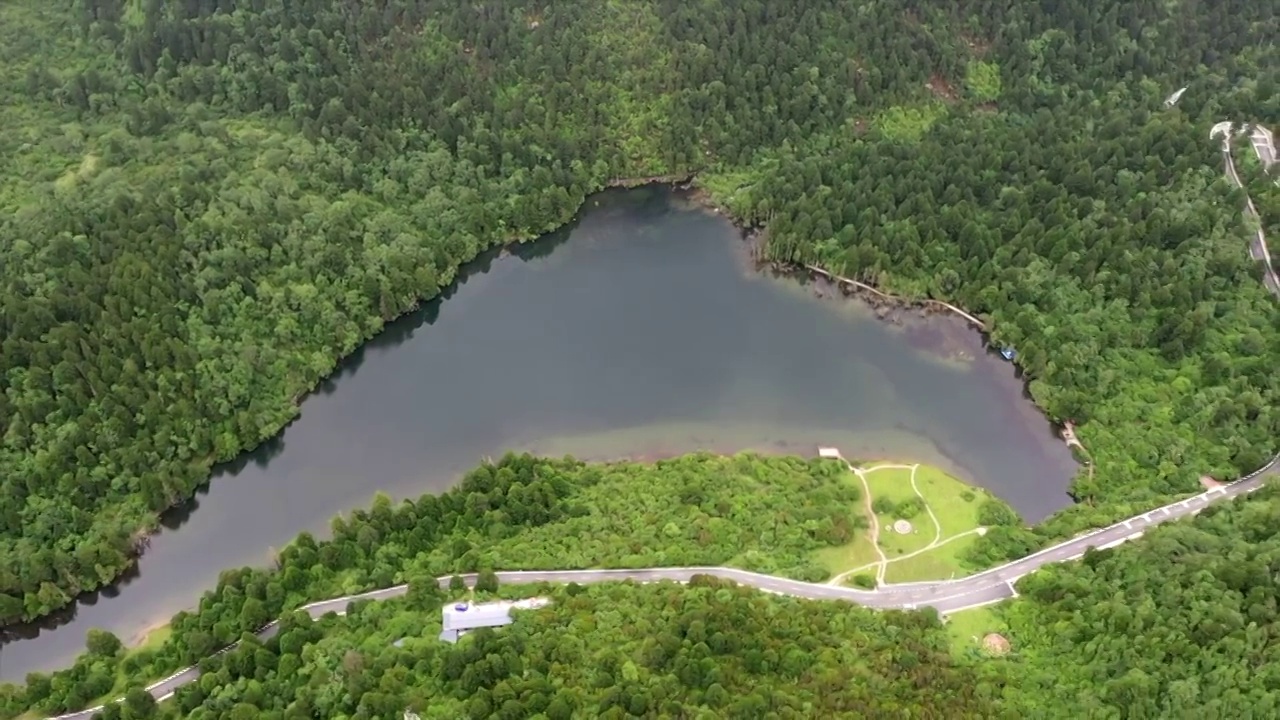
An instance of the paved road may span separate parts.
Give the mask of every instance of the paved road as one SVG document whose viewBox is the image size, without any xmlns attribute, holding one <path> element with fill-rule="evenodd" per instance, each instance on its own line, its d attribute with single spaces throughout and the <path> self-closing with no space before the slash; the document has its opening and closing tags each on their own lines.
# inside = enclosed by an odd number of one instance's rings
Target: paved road
<svg viewBox="0 0 1280 720">
<path fill-rule="evenodd" d="M 502 584 L 552 583 L 647 582 L 664 581 L 687 582 L 696 575 L 710 575 L 769 592 L 806 599 L 841 600 L 879 609 L 912 609 L 930 607 L 944 613 L 994 603 L 1017 595 L 1014 585 L 1018 579 L 1046 565 L 1078 559 L 1090 548 L 1108 548 L 1139 536 L 1148 528 L 1168 521 L 1192 515 L 1213 504 L 1257 491 L 1280 462 L 1279 454 L 1265 466 L 1234 482 L 1085 534 L 1007 564 L 968 577 L 947 581 L 885 585 L 872 591 L 804 582 L 725 567 L 519 571 L 498 572 Z M 406 584 L 318 602 L 301 607 L 314 619 L 330 613 L 344 614 L 350 603 L 362 600 L 382 600 L 404 596 L 409 591 Z M 180 687 L 199 679 L 200 671 L 192 666 L 146 688 L 158 700 L 167 699 Z M 100 706 L 61 716 L 54 720 L 88 720 Z M 275 621 L 255 633 L 264 640 L 275 635 L 279 627 Z M 436 579 L 442 588 L 449 586 L 450 576 Z M 475 574 L 462 576 L 469 585 L 475 582 Z M 216 653 L 221 654 L 235 648 L 235 644 Z"/>
<path fill-rule="evenodd" d="M 1265 265 L 1264 284 L 1273 294 L 1280 296 L 1280 278 L 1273 267 L 1260 217 L 1253 202 L 1246 192 L 1246 213 L 1257 225 L 1256 231 L 1250 242 L 1250 254 L 1253 259 Z M 1225 124 L 1222 146 L 1226 175 L 1237 187 L 1243 189 L 1243 184 L 1234 164 L 1231 148 L 1232 125 L 1222 122 L 1214 130 Z M 1251 143 L 1261 162 L 1267 167 L 1274 160 L 1270 132 L 1259 133 L 1256 129 L 1251 135 Z"/>
<path fill-rule="evenodd" d="M 1269 171 L 1272 165 L 1276 163 L 1277 159 L 1273 133 L 1266 127 L 1254 124 L 1250 133 L 1250 141 L 1264 169 Z"/>
</svg>

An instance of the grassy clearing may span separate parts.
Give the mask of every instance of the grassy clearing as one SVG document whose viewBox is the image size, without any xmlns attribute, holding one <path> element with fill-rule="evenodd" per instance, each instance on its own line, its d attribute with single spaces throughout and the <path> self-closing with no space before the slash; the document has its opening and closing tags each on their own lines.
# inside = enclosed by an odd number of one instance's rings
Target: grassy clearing
<svg viewBox="0 0 1280 720">
<path fill-rule="evenodd" d="M 885 581 L 889 583 L 900 583 L 950 579 L 968 574 L 959 560 L 960 555 L 978 539 L 978 534 L 971 534 L 939 546 L 917 555 L 889 563 L 886 568 Z"/>
<path fill-rule="evenodd" d="M 919 141 L 946 112 L 945 106 L 939 102 L 931 102 L 926 104 L 911 106 L 897 106 L 891 107 L 879 114 L 873 124 L 883 136 L 892 141 L 913 143 Z"/>
<path fill-rule="evenodd" d="M 1005 634 L 1008 628 L 992 607 L 980 607 L 951 614 L 946 617 L 946 627 L 950 640 L 952 654 L 959 657 L 983 652 L 982 640 L 985 635 L 992 632 Z"/>
<path fill-rule="evenodd" d="M 892 561 L 902 557 L 925 549 L 935 540 L 935 532 L 931 521 L 926 516 L 922 522 L 918 517 L 911 520 L 911 532 L 904 534 L 898 532 L 893 528 L 895 518 L 880 516 L 881 520 L 880 545 L 887 558 Z"/>
<path fill-rule="evenodd" d="M 904 536 L 893 529 L 894 522 L 902 518 L 896 512 L 876 512 L 880 528 L 879 544 L 889 560 L 924 549 L 934 541 L 936 533 L 934 525 L 926 512 L 921 511 L 905 519 L 912 524 L 912 531 Z M 877 500 L 886 500 L 896 507 L 901 507 L 917 498 L 911 484 L 911 469 L 907 467 L 886 467 L 869 471 L 864 470 L 873 503 Z"/>
<path fill-rule="evenodd" d="M 951 579 L 969 574 L 959 558 L 978 538 L 980 505 L 990 495 L 984 490 L 970 486 L 934 466 L 870 463 L 862 468 L 875 517 L 880 529 L 878 543 L 886 558 L 884 583 L 896 583 Z M 856 569 L 867 568 L 858 572 L 876 575 L 874 564 L 881 561 L 868 532 L 861 532 L 848 544 L 819 550 L 812 558 L 835 577 Z M 912 523 L 911 533 L 899 534 L 892 527 L 900 518 Z M 861 486 L 859 478 L 850 472 L 848 481 Z M 845 575 L 843 582 L 847 584 L 853 579 Z M 859 509 L 866 515 L 865 505 Z"/>
<path fill-rule="evenodd" d="M 942 538 L 950 537 L 979 527 L 979 508 L 983 500 L 991 495 L 986 490 L 968 485 L 936 468 L 922 465 L 917 468 L 915 478 L 916 486 L 936 516 L 942 529 Z"/>
<path fill-rule="evenodd" d="M 863 567 L 877 562 L 879 558 L 867 532 L 861 530 L 853 541 L 844 545 L 824 548 L 817 551 L 814 556 L 814 561 L 829 571 L 832 576 L 854 568 Z"/>
</svg>

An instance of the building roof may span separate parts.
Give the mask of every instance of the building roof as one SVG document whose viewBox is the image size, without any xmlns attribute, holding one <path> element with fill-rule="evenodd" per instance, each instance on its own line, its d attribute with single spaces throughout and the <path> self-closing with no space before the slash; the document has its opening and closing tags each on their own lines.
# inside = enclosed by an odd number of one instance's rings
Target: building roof
<svg viewBox="0 0 1280 720">
<path fill-rule="evenodd" d="M 492 627 L 510 624 L 512 620 L 510 616 L 511 603 L 488 603 L 484 604 L 468 605 L 462 604 L 445 606 L 443 610 L 443 630 L 464 630 L 483 627 Z"/>
</svg>

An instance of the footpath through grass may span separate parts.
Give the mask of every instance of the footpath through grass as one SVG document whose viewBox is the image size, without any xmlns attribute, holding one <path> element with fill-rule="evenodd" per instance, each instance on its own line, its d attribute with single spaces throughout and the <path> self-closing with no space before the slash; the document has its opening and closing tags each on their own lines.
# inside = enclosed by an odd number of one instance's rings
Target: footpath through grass
<svg viewBox="0 0 1280 720">
<path fill-rule="evenodd" d="M 850 543 L 817 551 L 813 559 L 831 573 L 831 584 L 868 585 L 873 578 L 879 584 L 942 580 L 961 577 L 969 572 L 963 561 L 964 553 L 985 530 L 981 523 L 983 503 L 1000 501 L 985 490 L 971 486 L 934 467 L 914 464 L 873 463 L 855 469 L 846 478 L 866 493 L 860 508 L 873 528 L 859 533 Z"/>
</svg>

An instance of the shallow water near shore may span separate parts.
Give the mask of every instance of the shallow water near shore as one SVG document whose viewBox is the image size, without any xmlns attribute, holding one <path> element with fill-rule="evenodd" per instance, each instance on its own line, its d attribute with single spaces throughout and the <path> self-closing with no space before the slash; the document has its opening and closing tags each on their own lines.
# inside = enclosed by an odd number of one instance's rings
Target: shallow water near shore
<svg viewBox="0 0 1280 720">
<path fill-rule="evenodd" d="M 1027 398 L 1012 366 L 985 350 L 981 337 L 957 317 L 901 315 L 900 325 L 883 322 L 865 305 L 826 286 L 755 270 L 739 232 L 724 218 L 696 209 L 667 189 L 611 191 L 589 199 L 580 220 L 567 230 L 512 250 L 491 252 L 463 271 L 456 290 L 395 323 L 341 365 L 338 372 L 302 403 L 301 416 L 282 435 L 219 471 L 198 498 L 169 514 L 131 578 L 85 598 L 61 625 L 12 629 L 0 653 L 0 680 L 20 681 L 28 671 L 65 667 L 82 650 L 87 629 L 101 627 L 127 639 L 193 605 L 227 567 L 267 564 L 276 549 L 305 529 L 323 536 L 333 514 L 367 503 L 378 489 L 398 498 L 443 491 L 481 460 L 514 449 L 599 459 L 659 457 L 699 449 L 730 452 L 746 449 L 812 455 L 819 445 L 836 445 L 851 459 L 894 459 L 934 463 L 1005 498 L 1032 523 L 1070 503 L 1065 491 L 1076 467 L 1066 446 Z"/>
</svg>

